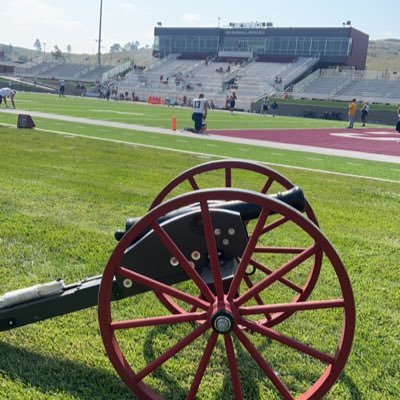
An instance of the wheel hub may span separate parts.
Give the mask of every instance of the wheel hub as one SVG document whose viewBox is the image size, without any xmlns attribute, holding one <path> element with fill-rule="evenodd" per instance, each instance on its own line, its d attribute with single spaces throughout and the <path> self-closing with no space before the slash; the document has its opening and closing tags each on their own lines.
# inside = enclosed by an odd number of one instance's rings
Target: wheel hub
<svg viewBox="0 0 400 400">
<path fill-rule="evenodd" d="M 221 310 L 214 314 L 211 320 L 212 326 L 215 331 L 221 334 L 225 334 L 229 332 L 233 329 L 234 325 L 234 320 L 231 314 L 223 310 Z"/>
</svg>

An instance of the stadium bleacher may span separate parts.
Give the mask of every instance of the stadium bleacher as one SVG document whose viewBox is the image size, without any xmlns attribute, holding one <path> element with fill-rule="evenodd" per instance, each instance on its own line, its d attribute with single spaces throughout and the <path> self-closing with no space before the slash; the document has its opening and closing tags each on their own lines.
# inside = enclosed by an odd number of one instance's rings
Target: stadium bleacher
<svg viewBox="0 0 400 400">
<path fill-rule="evenodd" d="M 367 100 L 371 102 L 384 103 L 400 103 L 400 78 L 397 77 L 397 73 L 390 74 L 388 71 L 365 71 L 343 70 L 339 69 L 334 69 L 318 70 L 303 80 L 294 85 L 293 90 L 294 97 L 330 99 L 346 101 L 354 97 L 360 100 Z"/>
<path fill-rule="evenodd" d="M 276 90 L 271 83 L 279 71 L 284 71 L 288 64 L 284 63 L 249 62 L 243 59 L 220 59 L 212 60 L 198 59 L 190 60 L 186 58 L 182 58 L 178 54 L 163 59 L 146 70 L 132 71 L 127 75 L 125 79 L 116 83 L 119 93 L 134 92 L 139 99 L 144 101 L 150 96 L 159 96 L 171 99 L 186 97 L 190 99 L 196 96 L 200 91 L 206 93 L 207 97 L 212 100 L 218 109 L 226 106 L 226 97 L 235 91 L 238 97 L 236 104 L 238 109 L 249 110 L 251 102 L 256 98 L 265 95 L 272 95 Z M 160 80 L 161 74 L 164 79 Z"/>
<path fill-rule="evenodd" d="M 47 79 L 53 79 L 76 80 L 91 82 L 92 81 L 101 80 L 103 73 L 113 68 L 113 66 L 105 65 L 99 67 L 95 65 L 74 63 L 66 63 L 56 62 L 44 62 L 34 65 L 21 66 L 15 69 L 14 75 L 24 77 Z"/>
<path fill-rule="evenodd" d="M 304 87 L 304 92 L 309 93 L 323 94 L 328 96 L 335 95 L 340 87 L 346 84 L 350 79 L 346 77 L 336 76 L 334 77 L 321 77 L 311 82 Z"/>
<path fill-rule="evenodd" d="M 358 71 L 340 66 L 312 71 L 318 66 L 318 57 L 301 57 L 293 59 L 289 62 L 261 61 L 246 58 L 223 57 L 214 59 L 200 57 L 190 58 L 187 53 L 184 58 L 177 53 L 160 59 L 154 58 L 151 66 L 140 68 L 134 68 L 123 78 L 112 75 L 113 66 L 103 65 L 99 67 L 95 65 L 53 62 L 42 62 L 38 64 L 28 63 L 15 69 L 14 75 L 23 77 L 72 80 L 86 82 L 100 82 L 104 85 L 111 86 L 117 94 L 117 98 L 132 98 L 132 94 L 140 101 L 145 101 L 151 96 L 173 99 L 179 104 L 184 97 L 189 101 L 203 91 L 219 109 L 226 106 L 226 99 L 234 90 L 238 99 L 236 103 L 238 109 L 250 110 L 252 102 L 266 96 L 287 96 L 288 91 L 292 97 L 305 98 L 314 98 L 340 100 L 347 100 L 354 97 L 372 102 L 400 103 L 400 78 L 396 72 Z M 107 80 L 103 82 L 105 75 Z"/>
<path fill-rule="evenodd" d="M 360 98 L 368 99 L 372 98 L 377 99 L 386 99 L 390 100 L 394 99 L 396 100 L 400 98 L 400 79 L 393 79 L 377 78 L 373 79 L 361 78 L 353 78 L 349 83 L 349 84 L 340 89 L 337 93 L 337 95 L 346 96 L 349 98 L 352 96 Z"/>
</svg>

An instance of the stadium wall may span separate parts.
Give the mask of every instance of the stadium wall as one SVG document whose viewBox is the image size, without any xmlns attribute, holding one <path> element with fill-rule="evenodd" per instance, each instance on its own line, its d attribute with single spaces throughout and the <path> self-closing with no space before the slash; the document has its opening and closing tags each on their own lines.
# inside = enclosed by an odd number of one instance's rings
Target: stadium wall
<svg viewBox="0 0 400 400">
<path fill-rule="evenodd" d="M 353 44 L 352 48 L 351 53 L 347 60 L 347 65 L 352 65 L 358 70 L 366 70 L 366 64 L 367 56 L 369 41 L 369 36 L 353 28 L 351 28 L 350 32 L 350 36 L 352 39 Z"/>
<path fill-rule="evenodd" d="M 281 101 L 277 100 L 278 106 L 277 115 L 296 117 L 312 118 L 327 119 L 331 119 L 344 121 L 348 121 L 347 110 L 347 102 L 338 102 L 338 106 L 323 106 L 304 104 L 306 105 L 296 104 L 290 104 L 283 100 Z M 368 117 L 368 123 L 373 123 L 394 126 L 397 121 L 395 113 L 391 110 L 374 110 L 374 107 L 372 103 Z M 252 103 L 251 108 L 251 112 L 256 113 L 260 113 L 261 101 L 259 102 Z M 356 123 L 360 121 L 361 114 L 360 105 L 356 115 Z"/>
<path fill-rule="evenodd" d="M 350 66 L 356 69 L 365 69 L 369 39 L 368 35 L 348 25 L 341 27 L 326 28 L 322 27 L 304 28 L 277 28 L 273 27 L 257 28 L 240 27 L 224 28 L 192 28 L 154 27 L 154 54 L 163 57 L 172 54 L 178 54 L 194 56 L 197 54 L 201 57 L 216 56 L 219 52 L 230 51 L 240 52 L 253 54 L 253 58 L 263 61 L 282 59 L 292 60 L 299 57 L 320 57 L 321 67 L 336 65 Z"/>
</svg>

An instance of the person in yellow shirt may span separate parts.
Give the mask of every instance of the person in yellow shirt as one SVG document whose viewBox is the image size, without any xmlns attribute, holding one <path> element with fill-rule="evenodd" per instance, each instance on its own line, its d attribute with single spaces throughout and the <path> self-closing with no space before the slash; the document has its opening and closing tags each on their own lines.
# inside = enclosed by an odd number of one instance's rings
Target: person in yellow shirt
<svg viewBox="0 0 400 400">
<path fill-rule="evenodd" d="M 348 107 L 348 114 L 349 124 L 348 128 L 353 128 L 356 114 L 357 109 L 357 105 L 355 97 L 353 100 L 349 102 Z"/>
</svg>

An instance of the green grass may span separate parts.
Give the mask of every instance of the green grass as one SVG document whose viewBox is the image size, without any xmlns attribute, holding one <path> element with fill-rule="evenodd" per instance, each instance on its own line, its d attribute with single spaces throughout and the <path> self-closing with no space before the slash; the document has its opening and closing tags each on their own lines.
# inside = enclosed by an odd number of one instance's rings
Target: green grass
<svg viewBox="0 0 400 400">
<path fill-rule="evenodd" d="M 112 128 L 105 126 L 93 126 L 40 118 L 33 118 L 38 128 L 123 141 L 153 146 L 172 148 L 177 150 L 198 152 L 220 157 L 248 158 L 273 165 L 288 165 L 327 171 L 332 171 L 379 178 L 398 180 L 398 164 L 383 163 L 343 157 L 336 157 L 278 149 L 261 148 L 257 146 L 237 145 L 225 142 L 209 142 L 189 135 L 184 138 L 177 136 L 167 136 L 159 134 Z M 149 106 L 145 104 L 126 102 L 109 102 L 96 99 L 78 98 L 71 97 L 63 98 L 53 95 L 45 95 L 25 93 L 18 93 L 17 107 L 29 111 L 36 111 L 62 115 L 164 128 L 171 128 L 171 120 L 174 115 L 177 119 L 178 129 L 186 125 L 192 126 L 190 110 L 186 108 L 157 106 Z M 208 123 L 210 129 L 259 129 L 300 128 L 345 127 L 346 123 L 342 121 L 333 121 L 287 117 L 267 118 L 242 112 L 231 117 L 227 112 L 209 112 Z M 1 114 L 1 122 L 16 125 L 16 115 Z"/>
<path fill-rule="evenodd" d="M 123 227 L 126 217 L 144 215 L 155 196 L 171 179 L 186 169 L 212 159 L 227 157 L 245 158 L 273 164 L 275 169 L 301 187 L 316 213 L 322 230 L 338 251 L 351 279 L 357 307 L 356 333 L 352 351 L 343 373 L 326 398 L 331 400 L 358 399 L 400 399 L 398 358 L 400 353 L 400 294 L 398 280 L 400 242 L 398 218 L 399 190 L 397 164 L 361 161 L 335 157 L 317 156 L 322 160 L 317 164 L 315 155 L 215 142 L 216 147 L 208 146 L 207 141 L 188 137 L 184 144 L 179 137 L 34 118 L 37 128 L 80 134 L 88 137 L 75 137 L 38 130 L 18 130 L 1 124 L 15 124 L 16 117 L 0 113 L 0 271 L 1 293 L 61 277 L 68 283 L 101 273 L 116 243 L 112 236 L 115 229 Z M 119 378 L 105 354 L 99 332 L 96 309 L 92 308 L 0 334 L 0 399 L 21 400 L 68 399 L 93 400 L 134 398 Z M 100 101 L 18 93 L 17 106 L 25 109 L 168 128 L 172 114 L 176 115 L 180 124 L 190 120 L 190 111 L 125 103 L 109 103 Z M 284 351 L 272 342 L 263 350 L 292 388 L 301 391 L 318 371 L 318 365 L 294 352 Z M 166 398 L 182 399 L 186 378 L 196 367 L 202 352 L 200 342 L 193 352 L 185 351 L 177 362 L 173 360 L 150 381 Z M 137 331 L 135 338 L 121 336 L 129 355 L 139 364 L 149 360 L 174 338 L 186 332 L 165 328 Z M 306 341 L 313 337 L 318 348 L 328 347 L 335 335 L 335 316 L 327 314 L 321 321 L 310 315 L 305 318 L 290 318 L 278 327 L 285 333 L 297 332 Z M 222 343 L 218 343 L 217 353 L 220 357 L 212 360 L 201 399 L 230 399 L 229 376 L 223 356 Z M 275 399 L 272 389 L 243 349 L 238 347 L 239 369 L 245 376 L 245 399 Z M 117 303 L 121 315 L 156 313 L 162 309 L 150 293 Z M 266 122 L 253 115 L 238 115 L 234 122 L 224 113 L 211 113 L 209 125 L 261 127 Z M 335 292 L 331 274 L 323 272 L 313 295 Z M 96 136 L 158 147 L 145 147 L 92 139 Z M 267 123 L 293 126 L 302 120 L 278 118 Z M 317 127 L 325 121 L 305 121 Z M 286 235 L 276 240 L 290 240 Z M 252 180 L 246 181 L 243 185 L 252 185 Z M 273 152 L 282 153 L 274 159 Z"/>
</svg>

